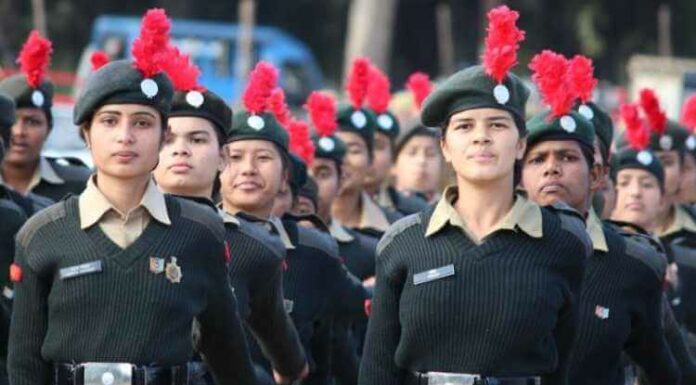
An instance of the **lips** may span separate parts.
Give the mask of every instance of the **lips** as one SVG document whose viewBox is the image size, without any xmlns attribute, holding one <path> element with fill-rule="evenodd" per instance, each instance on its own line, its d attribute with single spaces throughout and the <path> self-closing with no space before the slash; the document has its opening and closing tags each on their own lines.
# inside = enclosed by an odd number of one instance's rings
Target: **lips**
<svg viewBox="0 0 696 385">
<path fill-rule="evenodd" d="M 113 157 L 117 159 L 118 161 L 123 162 L 129 162 L 139 156 L 138 155 L 138 154 L 134 152 L 130 151 L 120 151 L 113 154 Z"/>
<path fill-rule="evenodd" d="M 489 162 L 495 159 L 496 157 L 493 153 L 486 151 L 482 151 L 484 152 L 480 152 L 470 155 L 468 158 L 474 161 L 479 162 Z"/>
<path fill-rule="evenodd" d="M 628 210 L 637 211 L 641 211 L 644 209 L 644 205 L 642 203 L 636 202 L 630 202 L 624 205 L 624 207 Z"/>
<path fill-rule="evenodd" d="M 261 188 L 260 184 L 253 181 L 244 181 L 234 184 L 234 188 L 239 190 L 246 191 L 248 192 L 257 190 Z"/>
<path fill-rule="evenodd" d="M 541 193 L 548 194 L 556 194 L 564 192 L 567 189 L 562 184 L 556 183 L 550 183 L 542 186 L 539 190 Z"/>
<path fill-rule="evenodd" d="M 190 164 L 186 163 L 177 163 L 170 166 L 169 169 L 175 173 L 183 173 L 187 172 L 193 168 Z"/>
</svg>

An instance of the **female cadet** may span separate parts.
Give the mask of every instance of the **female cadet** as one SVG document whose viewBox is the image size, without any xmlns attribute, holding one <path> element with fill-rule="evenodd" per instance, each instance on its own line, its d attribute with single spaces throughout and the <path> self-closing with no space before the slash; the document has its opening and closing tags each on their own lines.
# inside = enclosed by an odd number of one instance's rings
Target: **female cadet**
<svg viewBox="0 0 696 385">
<path fill-rule="evenodd" d="M 154 175 L 160 189 L 167 193 L 194 200 L 207 205 L 217 212 L 212 200 L 214 185 L 219 172 L 224 166 L 224 154 L 222 148 L 225 138 L 225 131 L 232 125 L 232 111 L 218 95 L 203 88 L 197 84 L 198 69 L 173 48 L 165 70 L 173 81 L 175 89 L 164 145 L 160 152 L 160 161 Z M 304 354 L 296 332 L 283 306 L 282 273 L 282 264 L 285 252 L 282 244 L 268 231 L 245 220 L 224 213 L 225 239 L 231 245 L 234 256 L 228 262 L 228 278 L 235 291 L 241 317 L 270 360 L 278 378 L 296 379 L 305 366 Z M 256 366 L 257 373 L 262 369 Z"/>
<path fill-rule="evenodd" d="M 595 134 L 593 125 L 583 114 L 587 114 L 590 106 L 581 107 L 578 112 L 570 111 L 574 99 L 581 98 L 583 105 L 591 95 L 595 83 L 591 61 L 579 55 L 570 60 L 550 51 L 544 51 L 532 59 L 533 79 L 539 87 L 543 100 L 552 107 L 551 111 L 538 114 L 528 122 L 527 153 L 524 160 L 521 185 L 533 201 L 545 205 L 563 201 L 587 217 L 587 228 L 593 244 L 594 252 L 587 262 L 578 309 L 577 341 L 573 350 L 568 383 L 574 385 L 615 385 L 624 384 L 623 350 L 645 370 L 654 384 L 678 384 L 679 373 L 664 338 L 662 323 L 662 305 L 665 259 L 652 246 L 649 239 L 627 234 L 601 222 L 590 206 L 592 194 L 603 180 L 601 165 L 595 162 Z M 566 92 L 552 93 L 549 84 L 561 85 Z M 544 68 L 554 69 L 545 73 Z"/>
<path fill-rule="evenodd" d="M 18 235 L 14 271 L 15 299 L 11 323 L 8 371 L 12 384 L 73 384 L 77 383 L 184 384 L 188 381 L 188 364 L 195 344 L 207 361 L 217 382 L 224 384 L 256 384 L 234 296 L 225 277 L 225 258 L 224 227 L 215 214 L 199 205 L 162 195 L 151 179 L 151 172 L 157 163 L 173 92 L 170 81 L 159 69 L 168 40 L 169 23 L 163 10 L 150 10 L 144 18 L 140 36 L 133 45 L 134 62 L 122 61 L 113 62 L 92 73 L 75 107 L 74 121 L 81 129 L 96 165 L 96 173 L 81 196 L 67 199 L 37 214 L 27 222 Z M 198 338 L 192 342 L 191 333 L 194 324 L 200 332 Z"/>
<path fill-rule="evenodd" d="M 457 185 L 447 189 L 436 206 L 394 224 L 380 242 L 378 249 L 376 286 L 358 384 L 527 384 L 531 383 L 566 384 L 570 350 L 574 337 L 575 311 L 585 260 L 592 250 L 581 216 L 566 206 L 543 208 L 514 193 L 515 165 L 523 157 L 525 148 L 524 107 L 529 91 L 513 73 L 507 73 L 515 58 L 506 56 L 506 65 L 501 65 L 497 53 L 515 51 L 524 34 L 514 26 L 518 14 L 503 6 L 489 12 L 489 31 L 484 58 L 487 67 L 471 67 L 450 77 L 426 99 L 421 118 L 425 126 L 442 126 L 441 149 L 457 175 Z M 498 45 L 501 29 L 514 38 L 503 51 Z"/>
<path fill-rule="evenodd" d="M 439 134 L 436 128 L 426 127 L 418 122 L 413 122 L 410 127 L 405 128 L 396 140 L 395 153 L 395 162 L 392 172 L 395 182 L 395 188 L 404 194 L 409 195 L 415 194 L 424 198 L 429 202 L 437 201 L 439 193 L 443 162 L 439 146 Z M 429 95 L 432 86 L 427 76 L 422 73 L 414 73 L 408 78 L 407 86 L 413 95 L 415 110 L 420 111 L 423 100 Z"/>
</svg>

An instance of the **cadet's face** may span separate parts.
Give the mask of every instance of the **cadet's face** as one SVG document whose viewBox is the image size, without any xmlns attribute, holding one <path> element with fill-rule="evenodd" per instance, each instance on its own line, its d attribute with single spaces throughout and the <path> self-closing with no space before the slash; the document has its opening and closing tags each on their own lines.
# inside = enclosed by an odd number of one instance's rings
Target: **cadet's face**
<svg viewBox="0 0 696 385">
<path fill-rule="evenodd" d="M 16 112 L 16 121 L 10 130 L 10 135 L 9 148 L 5 158 L 6 162 L 19 165 L 31 164 L 38 161 L 43 145 L 49 134 L 48 120 L 43 110 L 36 108 L 19 108 Z"/>
<path fill-rule="evenodd" d="M 656 221 L 663 199 L 657 178 L 650 173 L 646 171 L 638 169 L 625 169 L 619 171 L 617 176 L 616 191 L 617 194 L 615 207 L 611 217 L 614 220 L 622 221 L 635 224 L 649 231 L 653 231 L 656 225 Z"/>
<path fill-rule="evenodd" d="M 603 194 L 604 200 L 604 205 L 602 213 L 599 213 L 603 219 L 611 217 L 611 214 L 614 209 L 616 205 L 616 190 L 613 181 L 609 175 L 604 175 L 604 182 L 599 192 Z"/>
<path fill-rule="evenodd" d="M 392 148 L 390 139 L 387 135 L 380 133 L 376 133 L 375 136 L 373 161 L 370 167 L 365 181 L 366 185 L 377 187 L 387 179 L 392 163 Z"/>
<path fill-rule="evenodd" d="M 460 112 L 452 115 L 448 124 L 445 135 L 441 141 L 441 147 L 444 158 L 453 167 L 458 179 L 474 184 L 488 184 L 508 178 L 512 184 L 515 161 L 523 157 L 525 149 L 526 140 L 520 136 L 512 115 L 508 112 L 503 110 L 490 108 L 480 108 Z"/>
<path fill-rule="evenodd" d="M 678 151 L 661 151 L 656 153 L 663 166 L 665 173 L 665 197 L 669 200 L 675 199 L 679 191 L 681 170 L 681 166 Z"/>
<path fill-rule="evenodd" d="M 309 174 L 315 181 L 318 187 L 318 206 L 317 210 L 322 217 L 329 215 L 331 210 L 332 203 L 338 194 L 340 186 L 339 173 L 335 161 L 328 159 L 320 158 L 316 158 L 308 170 Z"/>
<path fill-rule="evenodd" d="M 292 193 L 290 187 L 286 182 L 283 187 L 276 196 L 274 202 L 272 211 L 272 215 L 277 217 L 281 217 L 287 213 L 291 211 L 293 204 L 293 198 Z"/>
<path fill-rule="evenodd" d="M 365 182 L 365 176 L 370 165 L 369 155 L 367 145 L 360 135 L 350 132 L 337 132 L 335 135 L 346 143 L 347 151 L 342 167 L 342 190 L 349 191 L 362 190 Z"/>
<path fill-rule="evenodd" d="M 226 158 L 226 164 L 220 176 L 222 198 L 225 204 L 242 211 L 252 214 L 263 211 L 267 211 L 266 216 L 273 207 L 274 201 L 287 179 L 284 171 L 280 152 L 273 143 L 263 140 L 244 140 L 230 143 L 225 146 Z"/>
<path fill-rule="evenodd" d="M 692 203 L 696 202 L 696 161 L 693 154 L 691 152 L 687 152 L 685 156 L 680 179 L 680 202 L 685 203 Z"/>
<path fill-rule="evenodd" d="M 576 141 L 546 141 L 536 144 L 526 155 L 523 162 L 522 177 L 521 184 L 531 199 L 542 205 L 550 205 L 559 201 L 564 202 L 582 213 L 587 212 L 591 187 L 599 182 L 598 172 L 593 172 L 589 168 L 580 146 Z"/>
<path fill-rule="evenodd" d="M 169 127 L 165 136 L 164 145 L 160 152 L 158 165 L 154 173 L 155 179 L 162 190 L 166 192 L 187 195 L 198 195 L 202 192 L 211 190 L 218 171 L 222 169 L 223 159 L 215 129 L 212 123 L 206 119 L 195 117 L 175 117 L 168 120 Z"/>
<path fill-rule="evenodd" d="M 442 169 L 442 160 L 440 150 L 437 139 L 429 136 L 418 135 L 411 138 L 402 148 L 397 157 L 393 172 L 396 188 L 402 191 L 431 192 L 436 191 L 439 187 Z"/>
<path fill-rule="evenodd" d="M 97 110 L 92 119 L 90 129 L 85 134 L 85 138 L 89 147 L 96 169 L 100 172 L 121 179 L 127 179 L 145 176 L 150 174 L 157 164 L 162 135 L 162 123 L 160 115 L 156 110 L 150 107 L 135 104 L 106 105 Z"/>
</svg>

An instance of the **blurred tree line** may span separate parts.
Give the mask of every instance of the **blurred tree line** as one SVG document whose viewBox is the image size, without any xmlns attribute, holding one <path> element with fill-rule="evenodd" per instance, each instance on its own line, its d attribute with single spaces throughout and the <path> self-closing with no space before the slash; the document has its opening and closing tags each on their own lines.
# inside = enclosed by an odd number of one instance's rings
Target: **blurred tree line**
<svg viewBox="0 0 696 385">
<path fill-rule="evenodd" d="M 393 0 L 395 16 L 393 20 L 391 51 L 389 58 L 390 74 L 396 89 L 412 71 L 421 70 L 435 76 L 442 75 L 441 49 L 438 45 L 438 25 L 443 19 L 436 16 L 438 7 L 447 7 L 449 24 L 444 31 L 451 35 L 453 43 L 448 51 L 455 69 L 477 62 L 485 26 L 485 11 L 491 7 L 504 3 L 521 12 L 521 27 L 527 31 L 527 39 L 523 44 L 520 63 L 527 63 L 530 57 L 541 49 L 548 48 L 567 54 L 582 53 L 594 58 L 597 77 L 619 82 L 625 79 L 625 61 L 634 53 L 658 54 L 658 9 L 666 4 L 670 9 L 671 21 L 668 26 L 671 37 L 668 42 L 672 55 L 680 57 L 696 57 L 696 34 L 692 32 L 691 18 L 696 17 L 696 0 L 519 0 Z M 237 22 L 238 0 L 143 0 L 137 1 L 111 0 L 45 0 L 48 36 L 54 41 L 55 51 L 53 69 L 74 70 L 82 49 L 88 40 L 93 19 L 100 14 L 141 15 L 148 7 L 165 7 L 172 18 L 193 18 Z M 257 0 L 257 24 L 280 27 L 307 43 L 314 51 L 330 86 L 340 84 L 344 66 L 344 56 L 351 0 Z M 0 64 L 3 68 L 12 66 L 20 45 L 32 26 L 32 2 L 27 0 L 0 0 Z M 523 74 L 527 69 L 520 65 L 515 71 Z"/>
</svg>

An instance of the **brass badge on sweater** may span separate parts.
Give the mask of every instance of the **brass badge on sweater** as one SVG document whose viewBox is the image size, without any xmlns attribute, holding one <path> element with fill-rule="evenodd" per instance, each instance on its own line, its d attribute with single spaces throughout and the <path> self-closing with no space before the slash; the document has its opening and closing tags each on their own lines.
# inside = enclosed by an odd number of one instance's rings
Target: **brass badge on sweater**
<svg viewBox="0 0 696 385">
<path fill-rule="evenodd" d="M 180 283 L 182 278 L 182 272 L 180 266 L 177 265 L 177 258 L 172 256 L 170 262 L 166 264 L 165 271 L 165 275 L 168 280 L 173 283 Z"/>
</svg>

